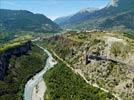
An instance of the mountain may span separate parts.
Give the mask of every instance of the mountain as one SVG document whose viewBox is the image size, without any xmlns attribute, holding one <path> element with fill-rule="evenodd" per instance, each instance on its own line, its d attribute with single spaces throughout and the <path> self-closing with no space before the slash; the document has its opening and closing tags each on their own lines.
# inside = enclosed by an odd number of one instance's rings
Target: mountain
<svg viewBox="0 0 134 100">
<path fill-rule="evenodd" d="M 61 24 L 68 21 L 73 15 L 68 16 L 60 17 L 54 20 L 54 22 L 60 25 Z"/>
<path fill-rule="evenodd" d="M 129 29 L 134 29 L 134 11 L 129 11 L 131 12 L 125 12 L 120 14 L 116 16 L 114 16 L 105 20 L 103 23 L 101 23 L 99 27 L 102 27 L 106 29 L 112 27 L 117 26 L 115 27 L 119 26 L 121 28 L 122 27 L 123 29 L 123 27 L 128 29 L 131 28 Z"/>
<path fill-rule="evenodd" d="M 134 26 L 133 20 L 134 20 L 132 16 L 134 16 L 134 0 L 128 0 L 130 1 L 124 0 L 112 0 L 112 2 L 110 3 L 105 7 L 101 9 L 93 11 L 94 12 L 85 12 L 81 14 L 82 13 L 77 13 L 77 16 L 76 15 L 76 14 L 75 14 L 68 19 L 63 19 L 66 21 L 60 21 L 60 19 L 59 18 L 55 20 L 56 23 L 65 28 L 73 28 L 82 29 L 80 28 L 91 29 L 95 28 L 104 29 L 110 29 L 117 26 L 117 27 L 121 27 L 126 28 L 133 29 L 133 27 L 128 27 L 130 26 Z M 75 19 L 79 19 L 80 20 L 75 20 Z M 58 19 L 58 23 L 57 21 Z M 106 24 L 106 28 L 105 26 Z M 108 28 L 107 26 L 108 24 Z M 121 22 L 122 21 L 124 22 Z"/>
<path fill-rule="evenodd" d="M 41 14 L 35 14 L 29 11 L 25 10 L 14 10 L 0 9 L 0 28 L 1 30 L 5 30 L 9 32 L 18 32 L 23 31 L 38 32 L 56 32 L 60 30 L 60 27 L 55 23 L 45 16 Z"/>
<path fill-rule="evenodd" d="M 85 8 L 87 9 L 83 9 L 78 12 L 74 14 L 69 16 L 57 18 L 57 19 L 53 21 L 62 26 L 63 24 L 63 26 L 67 24 L 74 23 L 82 20 L 87 19 L 90 14 L 98 10 L 97 8 Z"/>
</svg>

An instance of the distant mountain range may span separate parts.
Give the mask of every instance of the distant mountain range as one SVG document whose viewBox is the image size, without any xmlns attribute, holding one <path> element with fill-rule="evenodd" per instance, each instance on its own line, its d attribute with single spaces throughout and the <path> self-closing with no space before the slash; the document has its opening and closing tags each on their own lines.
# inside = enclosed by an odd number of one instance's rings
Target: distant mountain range
<svg viewBox="0 0 134 100">
<path fill-rule="evenodd" d="M 29 11 L 25 10 L 14 10 L 0 9 L 0 30 L 4 31 L 13 32 L 29 31 L 32 32 L 42 32 L 40 33 L 49 32 L 56 32 L 60 30 L 60 27 L 55 23 L 45 16 L 41 14 L 35 14 Z"/>
<path fill-rule="evenodd" d="M 85 8 L 87 9 L 83 9 L 78 12 L 74 14 L 69 16 L 57 18 L 57 19 L 53 21 L 62 26 L 63 24 L 63 26 L 67 24 L 74 23 L 87 19 L 88 19 L 88 16 L 92 13 L 98 10 L 97 8 Z"/>
<path fill-rule="evenodd" d="M 116 29 L 114 28 L 121 29 L 134 29 L 134 0 L 112 0 L 112 2 L 110 3 L 105 7 L 101 9 L 93 9 L 89 8 L 85 9 L 82 13 L 81 11 L 71 16 L 63 17 L 56 19 L 55 22 L 61 26 L 61 27 L 66 28 L 83 29 L 81 28 L 87 29 L 91 29 L 95 28 L 100 29 Z"/>
</svg>

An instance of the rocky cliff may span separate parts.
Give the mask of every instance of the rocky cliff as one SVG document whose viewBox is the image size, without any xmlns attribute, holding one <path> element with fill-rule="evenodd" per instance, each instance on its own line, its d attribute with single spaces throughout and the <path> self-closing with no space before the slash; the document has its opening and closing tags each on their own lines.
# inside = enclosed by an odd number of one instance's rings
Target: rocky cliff
<svg viewBox="0 0 134 100">
<path fill-rule="evenodd" d="M 10 60 L 11 56 L 17 56 L 18 57 L 25 54 L 30 50 L 31 50 L 31 45 L 32 45 L 31 41 L 28 41 L 24 43 L 23 44 L 13 48 L 11 48 L 2 53 L 0 53 L 0 80 L 4 80 L 3 79 L 6 74 L 7 69 L 8 71 L 9 62 L 9 58 Z"/>
</svg>

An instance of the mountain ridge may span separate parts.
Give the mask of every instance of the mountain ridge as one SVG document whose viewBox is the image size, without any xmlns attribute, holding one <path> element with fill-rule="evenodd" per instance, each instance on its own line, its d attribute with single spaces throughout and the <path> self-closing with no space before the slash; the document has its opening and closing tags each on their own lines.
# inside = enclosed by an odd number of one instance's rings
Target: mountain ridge
<svg viewBox="0 0 134 100">
<path fill-rule="evenodd" d="M 128 16 L 130 15 L 129 11 L 130 12 L 132 12 L 131 14 L 132 14 L 131 16 L 133 16 L 134 8 L 134 1 L 132 0 L 127 1 L 125 0 L 117 0 L 113 3 L 110 3 L 105 7 L 101 9 L 91 13 L 83 13 L 83 15 L 81 15 L 86 17 L 82 17 L 78 19 L 80 20 L 75 20 L 73 19 L 77 19 L 77 16 L 72 16 L 71 18 L 67 19 L 66 20 L 66 16 L 62 21 L 57 22 L 57 19 L 54 21 L 62 27 L 65 28 L 70 28 L 77 29 L 75 28 L 83 29 L 81 28 L 90 29 L 97 29 L 95 28 L 99 29 L 102 28 L 100 29 L 105 29 L 105 25 L 103 28 L 101 24 L 103 23 L 103 24 L 107 24 L 105 23 L 104 23 L 105 21 L 106 20 L 110 18 L 110 19 L 117 16 L 118 15 L 124 13 L 127 13 L 128 12 L 128 15 L 126 14 Z M 131 17 L 131 18 L 129 17 L 130 18 L 126 21 L 125 26 L 126 27 L 130 26 L 130 25 L 127 24 L 129 23 L 131 24 L 131 26 L 133 25 L 134 25 L 133 23 L 131 23 L 129 22 L 132 22 L 133 18 Z M 111 29 L 115 26 L 111 25 L 110 29 Z M 123 25 L 122 24 L 118 24 L 119 27 Z M 114 20 L 115 22 L 118 21 L 117 22 L 120 20 Z M 79 16 L 81 16 L 80 13 Z M 114 18 L 117 19 L 119 18 Z M 112 23 L 107 23 L 110 24 Z M 134 28 L 129 28 L 132 29 Z M 59 18 L 58 20 L 60 20 Z M 85 24 L 86 22 L 86 26 Z M 104 19 L 104 22 L 103 21 Z M 78 26 L 80 27 L 77 27 Z"/>
<path fill-rule="evenodd" d="M 93 8 L 87 7 L 89 8 L 82 9 L 76 13 L 68 16 L 60 17 L 54 20 L 54 22 L 60 25 L 61 23 L 65 24 L 63 23 L 69 23 L 69 22 L 74 20 L 77 21 L 81 19 L 82 18 L 86 18 L 86 16 L 87 16 L 91 13 L 95 12 L 96 11 L 100 9 L 96 8 Z M 77 17 L 77 18 L 76 19 L 76 17 Z"/>
<path fill-rule="evenodd" d="M 4 9 L 0 9 L 0 27 L 2 30 L 13 31 L 11 32 L 25 31 L 40 32 L 48 32 L 59 31 L 60 29 L 60 27 L 55 23 L 44 15 L 42 14 L 36 14 L 26 10 L 14 10 Z"/>
</svg>

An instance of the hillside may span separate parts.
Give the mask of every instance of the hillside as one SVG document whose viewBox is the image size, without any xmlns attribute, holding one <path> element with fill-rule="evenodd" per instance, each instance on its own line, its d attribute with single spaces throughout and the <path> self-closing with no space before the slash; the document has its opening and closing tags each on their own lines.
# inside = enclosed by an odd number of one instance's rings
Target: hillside
<svg viewBox="0 0 134 100">
<path fill-rule="evenodd" d="M 60 27 L 56 24 L 50 20 L 50 19 L 45 16 L 41 14 L 35 14 L 29 11 L 25 10 L 14 10 L 0 9 L 0 29 L 3 33 L 3 31 L 10 32 L 19 32 L 23 31 L 34 32 L 42 33 L 47 32 L 56 32 L 60 30 Z"/>
<path fill-rule="evenodd" d="M 132 20 L 133 20 L 133 17 L 129 17 L 129 16 L 133 16 L 134 14 L 134 1 L 132 0 L 126 1 L 128 0 L 117 0 L 117 2 L 110 4 L 109 4 L 105 7 L 101 9 L 96 11 L 90 12 L 86 13 L 88 12 L 86 12 L 81 15 L 86 17 L 81 17 L 82 18 L 78 20 L 74 20 L 74 19 L 78 19 L 78 16 L 78 15 L 76 16 L 75 14 L 72 16 L 68 18 L 69 17 L 66 17 L 62 18 L 62 22 L 60 18 L 59 18 L 54 21 L 62 27 L 65 28 L 69 28 L 82 29 L 82 28 L 89 29 L 97 28 L 100 29 L 109 29 L 113 28 L 117 26 L 118 27 L 122 27 L 122 25 L 124 25 L 123 27 L 126 29 L 133 29 L 133 27 L 128 27 L 130 26 L 134 26 L 134 24 Z M 111 27 L 105 27 L 105 24 L 109 25 Z M 126 17 L 123 17 L 122 14 L 125 13 Z M 122 24 L 121 20 L 119 19 L 125 20 Z M 107 20 L 112 20 L 110 19 L 114 18 L 115 19 L 111 21 L 113 22 Z M 116 23 L 117 21 L 118 23 L 114 25 L 113 23 Z M 78 12 L 77 14 L 79 14 L 79 16 L 81 16 Z M 120 17 L 120 19 L 119 18 L 117 17 Z"/>
<path fill-rule="evenodd" d="M 102 27 L 106 29 L 109 28 L 114 27 L 112 28 L 117 27 L 123 27 L 128 29 L 131 28 L 129 29 L 134 29 L 134 16 L 133 18 L 134 14 L 134 11 L 129 11 L 131 12 L 125 12 L 121 13 L 116 16 L 114 16 L 110 18 L 107 19 L 98 26 L 101 27 Z"/>
<path fill-rule="evenodd" d="M 128 34 L 113 32 L 103 32 L 99 31 L 89 32 L 82 32 L 78 33 L 74 31 L 70 32 L 67 32 L 66 34 L 49 38 L 41 42 L 42 45 L 45 46 L 51 50 L 52 50 L 60 57 L 70 64 L 73 69 L 81 75 L 85 77 L 91 84 L 96 84 L 101 87 L 119 96 L 121 99 L 126 100 L 133 100 L 134 96 L 134 86 L 133 88 L 134 82 L 134 61 L 133 63 L 134 57 L 134 37 L 130 36 L 128 36 Z"/>
<path fill-rule="evenodd" d="M 44 78 L 47 86 L 47 90 L 44 96 L 45 97 L 44 100 L 54 100 L 58 99 L 67 100 L 108 100 L 106 99 L 114 100 L 118 100 L 112 96 L 111 93 L 106 93 L 103 91 L 86 83 L 84 79 L 79 75 L 74 73 L 67 65 L 58 59 L 56 59 L 58 62 L 58 64 L 44 75 Z"/>
</svg>

